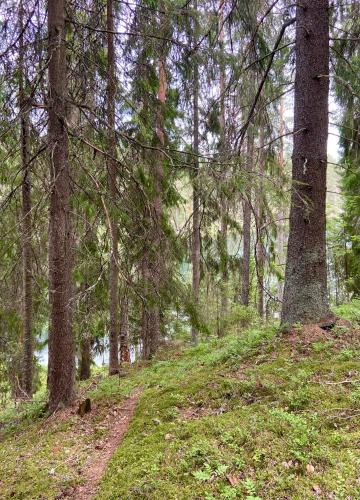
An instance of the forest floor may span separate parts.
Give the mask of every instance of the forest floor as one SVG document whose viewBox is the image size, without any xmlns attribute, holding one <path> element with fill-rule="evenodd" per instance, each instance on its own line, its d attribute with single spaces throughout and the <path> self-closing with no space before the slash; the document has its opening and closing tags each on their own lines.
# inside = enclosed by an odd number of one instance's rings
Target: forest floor
<svg viewBox="0 0 360 500">
<path fill-rule="evenodd" d="M 81 387 L 82 395 L 92 398 L 92 411 L 83 417 L 77 415 L 75 407 L 49 417 L 41 414 L 42 402 L 24 406 L 15 414 L 9 410 L 0 415 L 0 498 L 33 499 L 77 498 L 118 499 L 260 499 L 360 499 L 360 311 L 343 308 L 339 313 L 353 321 L 341 321 L 331 330 L 325 331 L 316 326 L 295 329 L 289 334 L 283 334 L 275 327 L 254 328 L 220 339 L 211 339 L 194 348 L 175 344 L 163 350 L 154 362 L 128 367 L 124 378 L 99 376 Z M 89 496 L 79 496 L 82 491 Z"/>
</svg>

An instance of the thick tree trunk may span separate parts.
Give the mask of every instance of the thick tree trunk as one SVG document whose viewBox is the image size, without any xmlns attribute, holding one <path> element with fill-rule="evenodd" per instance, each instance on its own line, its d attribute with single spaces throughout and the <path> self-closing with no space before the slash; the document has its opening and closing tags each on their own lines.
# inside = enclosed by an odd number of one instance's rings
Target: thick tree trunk
<svg viewBox="0 0 360 500">
<path fill-rule="evenodd" d="M 31 396 L 33 391 L 32 383 L 33 381 L 33 345 L 32 322 L 32 262 L 31 251 L 32 229 L 31 204 L 31 187 L 29 161 L 29 136 L 30 132 L 29 121 L 29 106 L 28 101 L 29 97 L 26 91 L 26 84 L 25 65 L 26 49 L 24 39 L 24 9 L 23 0 L 21 0 L 19 7 L 19 96 L 21 140 L 21 159 L 23 175 L 22 184 L 22 255 L 23 277 L 23 347 L 22 384 L 22 390 L 26 395 Z"/>
<path fill-rule="evenodd" d="M 242 271 L 241 294 L 241 304 L 247 306 L 249 305 L 250 282 L 250 256 L 251 234 L 251 191 L 249 186 L 245 195 L 243 203 L 243 248 Z M 251 124 L 248 129 L 247 144 L 247 149 L 246 172 L 250 172 L 253 162 L 254 137 L 253 132 L 253 125 Z M 250 185 L 248 177 L 246 180 L 248 186 Z"/>
<path fill-rule="evenodd" d="M 297 7 L 296 44 L 295 106 L 294 117 L 294 137 L 291 210 L 283 306 L 281 319 L 283 324 L 306 323 L 317 321 L 327 316 L 329 312 L 327 293 L 326 250 L 325 240 L 326 218 L 325 214 L 328 120 L 329 64 L 329 0 L 303 0 Z"/>
<path fill-rule="evenodd" d="M 110 212 L 111 247 L 109 269 L 109 311 L 110 317 L 109 340 L 109 375 L 117 374 L 119 370 L 118 335 L 119 327 L 118 283 L 119 270 L 118 269 L 118 228 L 114 211 L 116 205 L 117 191 L 117 187 L 116 183 L 117 175 L 116 148 L 115 119 L 115 106 L 116 88 L 115 65 L 114 28 L 113 0 L 107 0 L 107 47 L 108 51 L 107 64 L 107 104 L 108 150 L 107 165 Z"/>
<path fill-rule="evenodd" d="M 265 135 L 264 124 L 261 124 L 260 129 L 260 140 L 259 145 L 260 149 L 259 156 L 259 184 L 257 200 L 256 214 L 257 218 L 256 225 L 257 238 L 256 243 L 256 264 L 257 274 L 258 296 L 257 307 L 260 318 L 264 318 L 264 272 L 265 262 L 264 233 L 263 227 L 264 221 L 264 195 L 265 197 L 263 182 L 263 176 L 265 172 L 265 153 L 264 149 L 265 139 L 264 141 Z"/>
<path fill-rule="evenodd" d="M 199 165 L 199 76 L 199 64 L 195 58 L 193 69 L 193 151 L 194 155 L 193 168 L 193 214 L 192 237 L 192 287 L 193 297 L 196 308 L 198 308 L 199 300 L 200 278 L 200 263 L 201 241 L 200 222 Z M 191 336 L 192 344 L 196 346 L 198 339 L 198 329 L 192 324 Z M 197 43 L 198 20 L 194 19 L 194 47 Z M 197 0 L 194 0 L 194 8 L 195 16 L 197 13 Z"/>
<path fill-rule="evenodd" d="M 74 342 L 71 321 L 71 275 L 73 264 L 73 248 L 70 209 L 70 172 L 68 158 L 68 139 L 66 127 L 66 102 L 67 76 L 65 42 L 65 0 L 49 0 L 48 4 L 49 62 L 49 99 L 48 110 L 49 116 L 48 139 L 51 184 L 49 218 L 49 304 L 50 308 L 49 329 L 49 359 L 48 370 L 49 410 L 54 411 L 60 406 L 71 404 L 74 396 L 75 364 Z"/>
<path fill-rule="evenodd" d="M 228 309 L 228 265 L 227 242 L 227 231 L 228 227 L 227 223 L 228 207 L 227 198 L 223 190 L 225 186 L 221 186 L 222 190 L 220 196 L 220 208 L 221 212 L 220 219 L 220 249 L 221 271 L 221 303 L 219 329 L 218 334 L 222 337 L 225 333 L 225 320 Z M 224 185 L 226 181 L 226 168 L 225 154 L 226 150 L 225 111 L 225 68 L 223 60 L 224 52 L 224 32 L 223 28 L 224 18 L 224 10 L 225 0 L 220 0 L 219 13 L 219 22 L 220 62 L 220 111 L 219 115 L 220 135 L 220 162 L 224 162 L 223 170 L 221 174 L 221 184 Z"/>
</svg>

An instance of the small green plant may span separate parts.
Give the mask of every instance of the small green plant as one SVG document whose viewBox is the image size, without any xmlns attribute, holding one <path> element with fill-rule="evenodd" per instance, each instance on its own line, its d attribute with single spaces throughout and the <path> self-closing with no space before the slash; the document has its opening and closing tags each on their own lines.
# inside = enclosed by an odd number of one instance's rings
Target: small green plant
<svg viewBox="0 0 360 500">
<path fill-rule="evenodd" d="M 353 404 L 358 405 L 360 404 L 360 389 L 358 388 L 356 389 L 350 393 L 350 400 Z"/>
<path fill-rule="evenodd" d="M 214 477 L 221 477 L 225 474 L 229 467 L 228 466 L 224 464 L 220 464 L 215 468 L 214 468 L 208 463 L 206 463 L 202 469 L 197 471 L 195 471 L 192 473 L 195 478 L 200 481 L 208 481 Z"/>
<path fill-rule="evenodd" d="M 220 491 L 220 498 L 224 500 L 232 500 L 238 498 L 239 498 L 239 493 L 238 488 L 230 486 L 231 485 L 226 485 L 222 487 Z"/>
<path fill-rule="evenodd" d="M 348 348 L 344 348 L 338 355 L 338 359 L 341 361 L 350 361 L 357 358 L 358 356 L 357 352 L 352 349 Z"/>
<path fill-rule="evenodd" d="M 255 484 L 253 480 L 249 478 L 246 478 L 242 483 L 245 489 L 247 495 L 246 498 L 248 500 L 262 500 L 257 495 L 257 489 Z"/>
<path fill-rule="evenodd" d="M 264 451 L 260 449 L 256 449 L 254 453 L 252 458 L 254 462 L 257 466 L 259 466 L 264 462 L 266 455 L 266 454 Z"/>
<path fill-rule="evenodd" d="M 319 353 L 325 351 L 327 351 L 333 344 L 333 342 L 331 341 L 320 341 L 312 343 L 312 346 L 311 346 L 314 351 L 315 352 Z"/>
<path fill-rule="evenodd" d="M 239 455 L 235 457 L 234 461 L 234 465 L 240 470 L 244 468 L 246 463 L 245 458 L 243 456 Z"/>
<path fill-rule="evenodd" d="M 179 416 L 179 411 L 177 407 L 171 407 L 164 411 L 163 415 L 163 419 L 166 421 L 171 421 L 176 420 Z"/>
<path fill-rule="evenodd" d="M 208 481 L 213 477 L 213 473 L 212 469 L 209 464 L 205 464 L 203 469 L 196 471 L 193 472 L 193 476 L 199 481 Z"/>
<path fill-rule="evenodd" d="M 302 388 L 301 387 L 297 390 L 292 390 L 287 393 L 285 401 L 288 408 L 292 411 L 296 411 L 301 410 L 307 407 L 310 401 L 309 389 L 306 386 Z"/>
</svg>

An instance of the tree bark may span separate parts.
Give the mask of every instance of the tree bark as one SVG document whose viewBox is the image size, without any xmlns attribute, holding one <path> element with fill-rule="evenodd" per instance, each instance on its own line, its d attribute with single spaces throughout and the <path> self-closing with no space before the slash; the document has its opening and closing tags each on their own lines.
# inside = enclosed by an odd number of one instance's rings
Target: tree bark
<svg viewBox="0 0 360 500">
<path fill-rule="evenodd" d="M 280 207 L 278 214 L 278 220 L 277 225 L 278 229 L 277 234 L 277 253 L 278 263 L 281 268 L 284 264 L 284 259 L 285 255 L 284 251 L 285 243 L 285 210 L 284 205 L 282 199 Z M 284 114 L 284 98 L 281 96 L 280 103 L 279 115 L 280 119 L 280 125 L 279 129 L 280 141 L 279 157 L 278 161 L 279 165 L 280 175 L 283 176 L 285 169 L 284 144 L 285 123 Z M 282 280 L 278 280 L 277 295 L 278 300 L 282 302 L 283 294 L 284 283 Z"/>
<path fill-rule="evenodd" d="M 128 320 L 129 298 L 125 291 L 123 295 L 121 302 L 120 315 L 120 362 L 130 362 L 130 356 L 128 334 L 128 328 L 129 324 Z"/>
<path fill-rule="evenodd" d="M 265 134 L 264 126 L 263 122 L 260 126 L 260 138 L 259 145 L 260 149 L 259 156 L 259 184 L 257 204 L 257 213 L 256 230 L 257 234 L 256 249 L 256 264 L 257 274 L 258 296 L 257 307 L 260 318 L 264 318 L 264 272 L 265 262 L 264 233 L 263 227 L 264 221 L 264 195 L 265 197 L 263 182 L 263 176 L 265 172 L 265 153 L 264 149 L 265 139 Z"/>
<path fill-rule="evenodd" d="M 201 240 L 200 215 L 199 157 L 199 70 L 199 66 L 196 53 L 193 65 L 193 151 L 194 155 L 193 168 L 193 214 L 192 237 L 192 289 L 195 306 L 198 309 L 199 300 L 200 278 L 200 262 Z M 192 344 L 196 345 L 198 341 L 198 330 L 196 326 L 192 324 L 191 335 Z M 194 47 L 197 43 L 198 21 L 195 16 L 194 22 Z M 194 11 L 196 17 L 197 14 L 197 0 L 194 0 Z"/>
<path fill-rule="evenodd" d="M 151 308 L 150 303 L 152 299 L 151 295 L 152 283 L 152 279 L 150 265 L 149 249 L 145 247 L 141 262 L 141 267 L 142 289 L 143 293 L 142 308 L 141 337 L 142 341 L 142 357 L 148 360 L 151 356 L 151 339 L 152 335 L 151 322 Z M 154 328 L 158 328 L 156 324 Z"/>
<path fill-rule="evenodd" d="M 86 331 L 81 340 L 80 347 L 80 357 L 79 376 L 80 380 L 86 380 L 90 378 L 91 374 L 91 337 Z"/>
<path fill-rule="evenodd" d="M 294 130 L 299 132 L 294 135 L 291 208 L 290 213 L 290 223 L 282 316 L 282 324 L 307 323 L 317 321 L 327 316 L 329 312 L 327 293 L 326 248 L 325 241 L 326 219 L 325 212 L 327 156 L 329 74 L 329 0 L 304 0 L 297 6 L 296 37 L 296 60 Z"/>
<path fill-rule="evenodd" d="M 109 311 L 110 317 L 109 340 L 109 375 L 118 374 L 119 368 L 118 338 L 119 326 L 118 284 L 118 227 L 114 213 L 116 205 L 117 191 L 117 186 L 116 184 L 117 178 L 116 145 L 115 122 L 115 106 L 116 88 L 115 65 L 114 28 L 114 23 L 113 0 L 107 0 L 107 48 L 108 52 L 107 59 L 107 106 L 108 148 L 107 167 L 110 213 L 111 247 L 109 269 Z"/>
<path fill-rule="evenodd" d="M 250 256 L 251 234 L 251 190 L 248 186 L 243 202 L 243 248 L 242 271 L 241 296 L 241 304 L 247 306 L 249 305 L 250 279 Z M 247 143 L 246 173 L 248 173 L 251 169 L 253 161 L 254 138 L 253 131 L 253 125 L 251 124 L 248 129 Z M 250 185 L 248 177 L 245 184 Z"/>
<path fill-rule="evenodd" d="M 21 162 L 23 175 L 22 182 L 22 255 L 23 277 L 23 346 L 22 383 L 22 390 L 26 395 L 31 396 L 33 391 L 33 344 L 32 321 L 32 261 L 31 252 L 32 230 L 31 203 L 31 186 L 29 160 L 29 136 L 30 132 L 29 119 L 29 99 L 26 88 L 26 72 L 24 63 L 26 55 L 26 50 L 24 38 L 24 7 L 23 0 L 20 0 L 19 11 L 19 97 L 20 119 L 21 141 Z"/>
<path fill-rule="evenodd" d="M 164 114 L 167 87 L 166 66 L 166 60 L 167 46 L 165 41 L 161 41 L 159 48 L 157 105 L 155 117 L 154 144 L 156 148 L 152 156 L 152 171 L 154 186 L 154 196 L 151 202 L 151 212 L 150 247 L 145 253 L 143 264 L 143 276 L 145 281 L 146 297 L 143 306 L 143 355 L 145 359 L 151 358 L 156 352 L 158 347 L 161 327 L 161 316 L 160 312 L 161 302 L 161 293 L 165 278 L 165 260 L 166 246 L 162 229 L 163 213 L 163 201 L 164 155 L 162 151 L 165 145 Z M 165 27 L 165 16 L 162 12 L 158 31 L 163 34 Z"/>
<path fill-rule="evenodd" d="M 48 112 L 49 116 L 48 135 L 51 186 L 49 216 L 49 304 L 50 308 L 49 329 L 49 354 L 48 373 L 49 405 L 50 411 L 55 411 L 58 407 L 70 404 L 74 396 L 75 366 L 75 349 L 71 321 L 71 275 L 73 264 L 73 248 L 70 209 L 70 171 L 68 159 L 68 140 L 66 124 L 66 108 L 67 76 L 65 38 L 65 0 L 48 0 L 48 18 L 49 86 Z"/>
<path fill-rule="evenodd" d="M 220 145 L 219 149 L 221 162 L 222 160 L 225 164 L 222 168 L 221 179 L 220 208 L 221 212 L 220 219 L 220 250 L 221 272 L 221 305 L 220 309 L 219 336 L 225 335 L 225 320 L 228 309 L 228 266 L 227 243 L 227 231 L 228 227 L 227 223 L 228 207 L 227 198 L 224 192 L 224 185 L 226 181 L 226 167 L 225 155 L 226 150 L 225 111 L 225 68 L 223 60 L 224 54 L 224 32 L 223 28 L 224 18 L 224 10 L 225 0 L 220 0 L 219 13 L 219 27 L 220 59 L 220 111 L 219 115 L 220 135 Z"/>
</svg>

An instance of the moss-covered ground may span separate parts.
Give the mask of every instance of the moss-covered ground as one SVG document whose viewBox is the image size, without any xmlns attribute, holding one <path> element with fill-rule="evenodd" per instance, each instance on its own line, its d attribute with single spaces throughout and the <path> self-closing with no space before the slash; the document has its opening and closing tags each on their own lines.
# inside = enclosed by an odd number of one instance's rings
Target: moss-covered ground
<svg viewBox="0 0 360 500">
<path fill-rule="evenodd" d="M 82 419 L 74 413 L 64 412 L 60 419 L 39 417 L 40 403 L 24 409 L 14 423 L 14 415 L 8 412 L 1 417 L 3 435 L 0 445 L 0 498 L 59 498 L 81 480 L 81 465 L 101 433 L 101 423 L 113 405 L 119 404 L 135 387 L 142 386 L 143 392 L 127 434 L 112 459 L 100 484 L 97 499 L 257 499 L 360 499 L 360 334 L 353 311 L 340 310 L 353 320 L 353 325 L 344 324 L 324 333 L 324 339 L 309 335 L 302 341 L 302 329 L 289 336 L 282 334 L 274 327 L 252 329 L 219 339 L 211 340 L 194 348 L 173 346 L 148 365 L 132 367 L 124 379 L 102 377 L 88 389 L 96 410 L 92 415 Z"/>
</svg>

